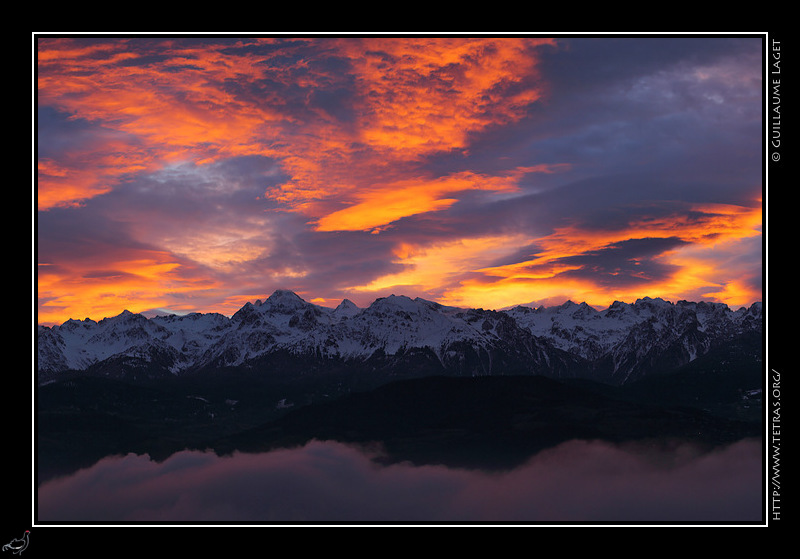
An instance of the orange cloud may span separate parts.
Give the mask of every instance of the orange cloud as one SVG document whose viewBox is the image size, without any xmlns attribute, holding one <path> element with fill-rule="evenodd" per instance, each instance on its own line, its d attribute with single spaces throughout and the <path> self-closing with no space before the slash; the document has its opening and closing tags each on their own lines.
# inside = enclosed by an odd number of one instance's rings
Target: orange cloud
<svg viewBox="0 0 800 559">
<path fill-rule="evenodd" d="M 126 161 L 116 167 L 109 159 L 112 153 L 96 151 L 80 165 L 58 164 L 69 172 L 59 178 L 40 172 L 39 208 L 70 204 L 109 191 L 129 169 L 155 169 L 166 162 L 189 161 L 200 165 L 227 156 L 259 154 L 279 159 L 290 180 L 265 194 L 313 217 L 327 230 L 344 215 L 325 216 L 343 196 L 359 205 L 367 198 L 381 198 L 376 192 L 383 186 L 385 200 L 396 208 L 386 217 L 391 220 L 415 208 L 400 209 L 406 202 L 389 192 L 398 186 L 412 190 L 413 164 L 429 154 L 467 149 L 471 133 L 523 118 L 528 105 L 541 97 L 535 48 L 553 41 L 535 38 L 339 38 L 298 40 L 321 45 L 324 57 L 333 55 L 350 63 L 354 123 L 342 123 L 309 105 L 306 116 L 295 115 L 288 106 L 303 99 L 285 99 L 280 91 L 264 88 L 263 81 L 311 92 L 316 84 L 336 83 L 342 77 L 300 56 L 292 63 L 271 64 L 271 54 L 242 49 L 232 54 L 231 44 L 198 46 L 166 38 L 150 48 L 157 57 L 139 64 L 138 57 L 148 54 L 147 44 L 131 40 L 39 39 L 37 53 L 38 102 L 135 138 L 124 150 Z M 440 209 L 452 203 L 448 197 L 425 196 L 420 207 Z M 390 165 L 396 179 L 386 182 L 377 180 Z M 440 181 L 432 187 L 455 192 Z M 284 55 L 299 47 L 284 44 Z M 93 163 L 102 152 L 107 163 Z M 294 124 L 303 124 L 303 133 L 295 133 Z"/>
<path fill-rule="evenodd" d="M 733 262 L 742 250 L 742 243 L 761 236 L 761 208 L 716 204 L 695 206 L 682 213 L 656 219 L 642 218 L 621 229 L 604 231 L 582 228 L 576 225 L 561 227 L 548 236 L 535 239 L 520 235 L 508 235 L 468 239 L 427 247 L 401 245 L 396 251 L 397 262 L 407 265 L 406 271 L 381 277 L 367 285 L 352 287 L 356 291 L 377 292 L 395 287 L 408 286 L 437 293 L 439 302 L 457 306 L 483 306 L 487 308 L 500 308 L 530 301 L 569 299 L 604 308 L 615 300 L 632 301 L 643 295 L 640 284 L 610 285 L 567 272 L 579 270 L 582 266 L 569 258 L 602 250 L 631 239 L 680 239 L 684 244 L 650 257 L 654 260 L 673 267 L 674 272 L 661 279 L 641 277 L 646 283 L 646 294 L 655 294 L 669 300 L 683 299 L 693 293 L 697 299 L 716 300 L 733 306 L 746 305 L 762 298 L 761 292 L 744 280 L 753 276 L 754 270 L 742 269 Z M 487 265 L 513 253 L 513 249 L 533 243 L 539 248 L 534 259 L 498 266 Z"/>
<path fill-rule="evenodd" d="M 759 236 L 762 219 L 762 208 L 719 204 L 694 205 L 684 212 L 656 218 L 643 218 L 632 222 L 624 228 L 607 230 L 587 229 L 575 224 L 559 228 L 551 234 L 535 240 L 541 249 L 535 259 L 500 267 L 484 269 L 485 273 L 504 277 L 535 278 L 554 262 L 565 257 L 603 249 L 614 244 L 630 239 L 655 238 L 676 238 L 693 245 L 711 246 L 731 240 Z"/>
<path fill-rule="evenodd" d="M 472 190 L 480 190 L 496 192 L 513 192 L 517 190 L 515 177 L 494 177 L 484 176 L 469 172 L 463 172 L 436 179 L 407 179 L 361 189 L 356 195 L 358 202 L 346 208 L 327 214 L 318 220 L 316 228 L 320 231 L 353 230 L 369 230 L 386 225 L 401 218 L 421 213 L 444 209 L 459 201 L 453 196 L 459 193 Z"/>
<path fill-rule="evenodd" d="M 569 166 L 566 165 L 539 165 L 531 167 L 516 168 L 503 176 L 489 176 L 466 171 L 434 179 L 416 178 L 375 185 L 361 189 L 355 195 L 356 203 L 345 208 L 325 215 L 316 222 L 316 230 L 323 231 L 350 230 L 377 230 L 401 218 L 427 212 L 446 209 L 458 201 L 457 195 L 470 191 L 481 191 L 497 193 L 513 193 L 519 191 L 518 182 L 523 175 L 537 172 L 552 173 Z"/>
<path fill-rule="evenodd" d="M 444 289 L 465 274 L 469 274 L 476 268 L 510 255 L 525 238 L 521 235 L 499 235 L 486 237 L 467 238 L 424 246 L 413 245 L 404 243 L 397 247 L 394 253 L 396 257 L 395 263 L 404 265 L 405 270 L 381 277 L 365 285 L 354 285 L 346 289 L 356 292 L 376 293 L 392 289 L 412 286 L 418 290 L 444 294 Z"/>
<path fill-rule="evenodd" d="M 530 173 L 553 173 L 568 167 L 568 165 L 558 164 L 516 168 L 502 176 L 492 176 L 465 171 L 438 178 L 428 178 L 420 177 L 385 183 L 379 183 L 360 189 L 351 195 L 355 198 L 355 202 L 343 209 L 327 213 L 316 221 L 316 230 L 321 231 L 367 231 L 378 232 L 384 227 L 399 219 L 427 212 L 443 210 L 458 202 L 458 195 L 470 191 L 482 191 L 496 193 L 513 193 L 519 191 L 518 182 L 523 175 Z"/>
<path fill-rule="evenodd" d="M 478 182 L 462 187 L 455 184 L 461 177 L 447 177 L 421 182 L 414 167 L 422 158 L 438 153 L 468 149 L 471 135 L 492 126 L 515 121 L 525 116 L 528 106 L 544 95 L 537 77 L 535 47 L 553 42 L 545 39 L 377 38 L 373 39 L 341 39 L 335 42 L 336 52 L 349 60 L 355 87 L 353 95 L 355 122 L 346 127 L 316 125 L 311 134 L 302 136 L 292 153 L 283 160 L 294 179 L 266 194 L 316 218 L 320 230 L 347 229 L 369 229 L 408 215 L 447 207 L 456 201 L 445 194 L 461 190 L 484 189 Z M 350 201 L 352 208 L 336 210 L 324 200 Z M 367 211 L 380 213 L 381 217 L 366 218 Z"/>
<path fill-rule="evenodd" d="M 107 139 L 103 142 L 79 151 L 65 152 L 58 161 L 41 157 L 37 163 L 37 206 L 40 211 L 55 207 L 66 207 L 79 205 L 87 199 L 109 192 L 122 176 L 128 174 L 155 168 L 148 155 L 123 141 Z"/>
<path fill-rule="evenodd" d="M 109 316 L 115 316 L 124 309 L 134 312 L 165 306 L 168 302 L 167 293 L 182 293 L 186 295 L 205 292 L 215 286 L 207 279 L 193 279 L 176 275 L 181 265 L 167 252 L 151 250 L 120 250 L 113 259 L 106 256 L 100 260 L 95 257 L 55 263 L 39 263 L 37 276 L 38 303 L 38 324 L 59 324 L 68 318 L 82 319 L 86 317 L 97 319 Z"/>
<path fill-rule="evenodd" d="M 62 171 L 59 181 L 40 167 L 38 196 L 40 209 L 61 205 L 69 205 L 108 191 L 122 175 L 133 170 L 156 169 L 166 162 L 188 160 L 201 164 L 213 161 L 222 156 L 261 154 L 269 154 L 269 143 L 280 135 L 276 129 L 271 136 L 269 123 L 284 118 L 268 106 L 240 102 L 222 87 L 228 79 L 256 80 L 260 75 L 251 59 L 226 56 L 212 49 L 181 48 L 169 41 L 160 44 L 157 53 L 168 57 L 165 62 L 155 62 L 145 65 L 123 64 L 137 56 L 127 50 L 128 41 L 54 40 L 40 39 L 37 52 L 38 66 L 37 89 L 38 103 L 56 108 L 79 119 L 125 134 L 131 139 L 118 149 L 105 144 L 83 153 L 73 153 L 58 164 Z"/>
<path fill-rule="evenodd" d="M 433 38 L 407 39 L 384 38 L 342 43 L 342 48 L 351 57 L 366 105 L 362 110 L 360 139 L 382 153 L 389 153 L 396 157 L 415 158 L 435 152 L 461 149 L 467 146 L 470 134 L 494 124 L 512 122 L 524 116 L 528 105 L 541 97 L 541 89 L 532 86 L 531 79 L 535 76 L 537 60 L 532 51 L 534 47 L 554 43 L 549 39 L 463 38 Z"/>
<path fill-rule="evenodd" d="M 78 205 L 81 200 L 105 193 L 111 190 L 109 185 L 99 179 L 97 172 L 91 169 L 71 167 L 62 163 L 46 160 L 39 160 L 37 166 L 37 205 L 39 210 L 44 210 L 55 207 L 61 207 Z"/>
</svg>

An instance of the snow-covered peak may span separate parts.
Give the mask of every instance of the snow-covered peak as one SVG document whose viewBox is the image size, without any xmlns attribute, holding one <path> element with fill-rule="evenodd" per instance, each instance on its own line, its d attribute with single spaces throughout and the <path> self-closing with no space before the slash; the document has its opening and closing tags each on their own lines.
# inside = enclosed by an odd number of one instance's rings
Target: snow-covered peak
<svg viewBox="0 0 800 559">
<path fill-rule="evenodd" d="M 278 289 L 263 302 L 261 306 L 262 307 L 277 311 L 286 311 L 291 312 L 305 308 L 310 304 L 308 303 L 292 291 L 286 290 Z"/>
<path fill-rule="evenodd" d="M 263 302 L 259 300 L 254 303 L 246 302 L 231 318 L 239 327 L 246 325 L 257 327 L 266 321 L 275 325 L 285 326 L 290 317 L 311 309 L 316 314 L 321 314 L 321 307 L 307 302 L 291 291 L 278 289 Z"/>
<path fill-rule="evenodd" d="M 429 307 L 404 295 L 393 295 L 376 299 L 366 310 L 373 312 L 395 312 L 418 313 L 422 310 Z"/>
<path fill-rule="evenodd" d="M 442 305 L 436 302 L 417 297 L 413 299 L 404 295 L 392 295 L 376 299 L 366 310 L 373 313 L 398 313 L 419 314 L 425 315 L 436 314 L 446 315 L 458 312 L 464 312 L 464 309 Z"/>
<path fill-rule="evenodd" d="M 622 301 L 615 300 L 608 308 L 603 311 L 604 316 L 609 317 L 621 317 L 625 315 L 631 311 L 632 305 Z"/>
<path fill-rule="evenodd" d="M 241 365 L 277 350 L 350 359 L 364 359 L 379 351 L 388 356 L 414 348 L 429 348 L 444 362 L 458 354 L 458 348 L 472 347 L 476 355 L 493 355 L 489 348 L 518 346 L 520 351 L 530 351 L 534 339 L 588 361 L 612 358 L 615 365 L 631 367 L 635 356 L 651 347 L 686 344 L 686 353 L 694 358 L 719 340 L 762 328 L 763 310 L 760 302 L 734 312 L 722 303 L 671 302 L 645 297 L 633 303 L 616 302 L 601 312 L 584 302 L 537 308 L 517 307 L 503 311 L 488 311 L 444 306 L 436 302 L 399 295 L 380 298 L 363 310 L 346 298 L 333 310 L 306 301 L 290 290 L 276 290 L 265 302 L 247 303 L 230 318 L 215 313 L 159 316 L 151 318 L 125 311 L 116 316 L 98 321 L 70 319 L 60 326 L 38 329 L 38 369 L 52 374 L 67 369 L 84 369 L 117 355 L 133 356 L 145 360 L 154 354 L 175 373 L 205 366 Z"/>
<path fill-rule="evenodd" d="M 192 333 L 196 336 L 203 335 L 208 336 L 210 332 L 218 331 L 227 327 L 230 323 L 230 319 L 219 313 L 191 313 L 184 315 L 162 315 L 154 317 L 150 319 L 153 323 L 157 324 L 170 331 L 186 333 Z"/>
<path fill-rule="evenodd" d="M 79 329 L 83 329 L 90 328 L 98 324 L 93 320 L 87 318 L 84 320 L 69 319 L 59 326 L 55 326 L 54 329 L 59 329 L 65 331 L 75 331 Z"/>
<path fill-rule="evenodd" d="M 568 301 L 569 306 L 563 306 L 562 310 L 572 318 L 581 320 L 594 317 L 594 316 L 598 315 L 598 311 L 585 302 L 578 304 Z"/>
<path fill-rule="evenodd" d="M 339 319 L 353 316 L 362 310 L 358 307 L 350 300 L 345 298 L 341 302 L 333 311 L 334 317 Z"/>
<path fill-rule="evenodd" d="M 124 310 L 118 315 L 101 319 L 98 323 L 99 325 L 110 326 L 114 326 L 124 324 L 134 323 L 148 320 L 142 315 L 133 313 L 127 309 Z"/>
<path fill-rule="evenodd" d="M 637 299 L 633 306 L 636 308 L 644 308 L 652 310 L 661 309 L 669 309 L 674 307 L 673 303 L 667 301 L 659 297 L 654 298 L 646 297 L 642 297 L 644 298 Z"/>
<path fill-rule="evenodd" d="M 750 307 L 746 309 L 745 314 L 759 317 L 763 317 L 763 306 L 762 302 L 754 302 Z"/>
<path fill-rule="evenodd" d="M 431 309 L 437 312 L 447 314 L 458 313 L 462 313 L 468 310 L 460 307 L 450 306 L 443 305 L 437 302 L 424 299 L 417 297 L 414 300 L 414 302 L 419 303 L 426 306 Z"/>
</svg>

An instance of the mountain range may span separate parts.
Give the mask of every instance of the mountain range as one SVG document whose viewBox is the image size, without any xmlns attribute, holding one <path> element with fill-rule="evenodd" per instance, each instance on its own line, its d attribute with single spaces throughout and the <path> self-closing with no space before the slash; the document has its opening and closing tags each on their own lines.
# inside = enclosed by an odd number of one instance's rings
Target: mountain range
<svg viewBox="0 0 800 559">
<path fill-rule="evenodd" d="M 759 435 L 762 426 L 763 314 L 760 302 L 734 311 L 725 305 L 644 298 L 630 304 L 617 302 L 604 310 L 570 302 L 550 308 L 517 307 L 501 311 L 450 307 L 426 300 L 392 295 L 361 309 L 346 299 L 334 309 L 311 304 L 290 291 L 279 290 L 263 301 L 246 304 L 231 317 L 201 313 L 150 317 L 128 312 L 101 320 L 69 320 L 56 327 L 39 326 L 36 400 L 37 472 L 39 482 L 91 465 L 106 456 L 137 453 L 160 461 L 183 449 L 254 452 L 300 445 L 315 439 L 382 447 L 382 460 L 483 468 L 512 468 L 542 449 L 573 439 L 599 439 L 611 442 L 683 440 L 712 447 Z"/>
<path fill-rule="evenodd" d="M 356 371 L 363 379 L 372 374 L 375 380 L 436 375 L 467 376 L 535 374 L 554 378 L 585 378 L 619 386 L 650 374 L 673 370 L 742 336 L 763 332 L 763 312 L 761 302 L 734 311 L 724 304 L 642 298 L 633 303 L 615 302 L 604 311 L 569 301 L 559 306 L 535 308 L 520 306 L 500 311 L 446 306 L 427 300 L 396 295 L 380 298 L 364 309 L 345 299 L 335 309 L 312 304 L 288 290 L 277 290 L 264 301 L 248 302 L 230 317 L 215 313 L 147 317 L 127 311 L 104 320 L 70 320 L 53 327 L 37 326 L 37 371 L 39 385 L 78 371 L 114 378 L 147 379 L 183 376 L 235 368 L 288 378 L 306 375 L 312 371 Z"/>
</svg>

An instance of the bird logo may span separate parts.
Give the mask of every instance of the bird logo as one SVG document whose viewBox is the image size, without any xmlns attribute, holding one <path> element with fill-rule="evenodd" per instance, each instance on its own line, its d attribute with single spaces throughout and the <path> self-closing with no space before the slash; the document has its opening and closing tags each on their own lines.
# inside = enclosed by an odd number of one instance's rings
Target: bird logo
<svg viewBox="0 0 800 559">
<path fill-rule="evenodd" d="M 29 537 L 30 531 L 26 530 L 22 538 L 18 539 L 14 539 L 8 543 L 3 546 L 3 551 L 11 551 L 15 554 L 20 554 L 27 548 L 29 541 Z"/>
</svg>

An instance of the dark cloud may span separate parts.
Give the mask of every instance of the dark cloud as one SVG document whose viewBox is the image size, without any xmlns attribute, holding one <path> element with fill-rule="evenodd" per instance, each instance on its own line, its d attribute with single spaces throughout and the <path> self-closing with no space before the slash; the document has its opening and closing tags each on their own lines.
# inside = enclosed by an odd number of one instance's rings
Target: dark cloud
<svg viewBox="0 0 800 559">
<path fill-rule="evenodd" d="M 84 151 L 102 151 L 107 143 L 112 141 L 131 146 L 136 146 L 140 143 L 135 137 L 118 130 L 93 123 L 84 118 L 77 118 L 73 115 L 47 106 L 38 106 L 36 116 L 36 129 L 37 157 L 41 159 L 53 159 Z"/>
<path fill-rule="evenodd" d="M 287 36 L 289 37 L 273 37 L 266 41 L 257 38 L 235 37 L 217 37 L 210 39 L 213 44 L 221 46 L 219 50 L 222 54 L 233 56 L 243 56 L 264 57 L 277 65 L 295 64 L 303 60 L 310 53 L 305 48 L 308 44 L 308 40 L 303 38 Z M 209 43 L 209 39 L 205 38 L 194 39 L 189 38 L 180 41 L 184 44 L 204 49 Z"/>
<path fill-rule="evenodd" d="M 276 44 L 252 45 L 222 50 L 223 53 L 233 56 L 259 56 L 264 58 L 254 63 L 259 76 L 254 79 L 240 81 L 229 79 L 217 84 L 220 89 L 231 94 L 240 102 L 252 107 L 263 107 L 269 112 L 279 107 L 284 117 L 283 126 L 297 125 L 304 127 L 317 121 L 323 114 L 343 125 L 353 122 L 358 114 L 357 106 L 360 95 L 356 88 L 350 61 L 324 49 L 312 48 L 301 42 L 282 41 Z"/>
<path fill-rule="evenodd" d="M 331 90 L 325 90 L 317 89 L 310 92 L 307 98 L 310 107 L 320 109 L 340 122 L 353 122 L 358 115 L 358 110 L 354 104 L 354 91 L 350 88 L 341 86 Z"/>
<path fill-rule="evenodd" d="M 561 91 L 561 87 L 584 91 L 609 84 L 615 84 L 641 76 L 677 67 L 710 65 L 723 58 L 761 57 L 761 37 L 743 38 L 718 36 L 700 37 L 620 37 L 608 36 L 604 37 L 563 38 L 558 41 L 559 48 L 552 50 L 549 55 L 543 58 L 539 66 L 543 74 Z"/>
<path fill-rule="evenodd" d="M 399 241 L 390 236 L 376 235 L 358 231 L 317 232 L 307 229 L 290 236 L 281 235 L 275 238 L 270 252 L 247 266 L 254 280 L 266 270 L 292 269 L 305 271 L 304 276 L 292 280 L 296 290 L 316 294 L 326 292 L 345 297 L 352 296 L 345 288 L 355 285 L 363 285 L 384 275 L 400 272 L 405 266 L 394 262 L 393 251 Z"/>
<path fill-rule="evenodd" d="M 662 280 L 672 275 L 679 267 L 662 263 L 654 259 L 665 252 L 689 244 L 677 238 L 643 238 L 641 239 L 631 239 L 613 244 L 602 249 L 556 259 L 555 264 L 579 265 L 579 269 L 568 270 L 559 275 L 563 277 L 574 277 L 591 280 L 600 285 L 610 287 L 627 286 Z"/>
<path fill-rule="evenodd" d="M 573 166 L 567 175 L 533 176 L 522 186 L 536 192 L 542 185 L 632 174 L 678 188 L 671 199 L 681 196 L 684 184 L 702 182 L 723 199 L 740 195 L 742 190 L 758 188 L 761 177 L 761 39 L 697 38 L 608 38 L 560 39 L 558 48 L 543 50 L 538 67 L 548 95 L 530 106 L 527 118 L 500 128 L 491 128 L 473 136 L 468 156 L 458 163 L 488 169 L 504 166 L 565 163 Z M 452 159 L 441 157 L 431 163 L 443 171 Z M 635 196 L 649 196 L 649 183 L 641 182 Z"/>
<path fill-rule="evenodd" d="M 253 156 L 224 160 L 219 163 L 201 167 L 188 164 L 165 168 L 157 173 L 140 176 L 125 183 L 107 194 L 87 200 L 80 208 L 54 209 L 37 215 L 37 237 L 40 253 L 62 253 L 67 244 L 78 246 L 107 245 L 146 247 L 151 245 L 135 232 L 149 231 L 154 240 L 174 230 L 210 230 L 221 223 L 228 224 L 264 216 L 265 212 L 275 207 L 273 203 L 258 200 L 266 186 L 286 179 L 274 162 L 266 158 Z"/>
<path fill-rule="evenodd" d="M 286 180 L 279 166 L 269 158 L 258 156 L 248 156 L 220 160 L 219 162 L 201 166 L 190 163 L 184 163 L 165 167 L 154 173 L 138 176 L 107 195 L 88 202 L 86 206 L 96 212 L 118 217 L 121 221 L 136 222 L 156 228 L 212 228 L 220 222 L 233 224 L 246 222 L 255 217 L 263 217 L 265 213 L 275 208 L 277 204 L 262 197 L 265 189 Z"/>
<path fill-rule="evenodd" d="M 715 183 L 690 180 L 679 182 L 657 175 L 642 173 L 628 173 L 593 177 L 575 181 L 562 180 L 560 185 L 529 193 L 503 197 L 481 196 L 467 197 L 447 210 L 431 215 L 412 216 L 395 223 L 394 234 L 441 239 L 515 232 L 523 233 L 535 238 L 551 234 L 556 228 L 568 226 L 580 228 L 586 231 L 623 231 L 631 226 L 678 217 L 686 224 L 699 223 L 708 216 L 705 212 L 693 209 L 695 205 L 723 203 L 752 207 L 757 190 L 750 182 L 737 189 L 732 183 Z M 526 251 L 526 247 L 520 247 L 521 253 Z"/>
<path fill-rule="evenodd" d="M 357 449 L 334 443 L 313 442 L 301 448 L 254 455 L 239 454 L 222 458 L 198 452 L 180 452 L 160 464 L 132 455 L 122 458 L 109 458 L 70 477 L 46 483 L 37 489 L 38 519 L 44 521 L 152 521 L 253 521 L 260 522 L 301 521 L 386 522 L 411 521 L 503 521 L 540 522 L 553 521 L 682 522 L 759 521 L 762 513 L 761 444 L 756 441 L 744 441 L 706 455 L 689 446 L 659 450 L 618 446 L 575 440 L 540 454 L 523 467 L 502 474 L 409 465 L 379 466 Z"/>
<path fill-rule="evenodd" d="M 116 64 L 125 67 L 149 66 L 156 64 L 160 64 L 172 58 L 172 55 L 152 54 L 123 59 Z"/>
<path fill-rule="evenodd" d="M 78 209 L 54 209 L 39 214 L 37 218 L 37 258 L 39 262 L 50 262 L 69 261 L 99 257 L 107 251 L 112 252 L 148 248 L 145 244 L 133 239 L 124 226 L 107 217 Z"/>
</svg>

